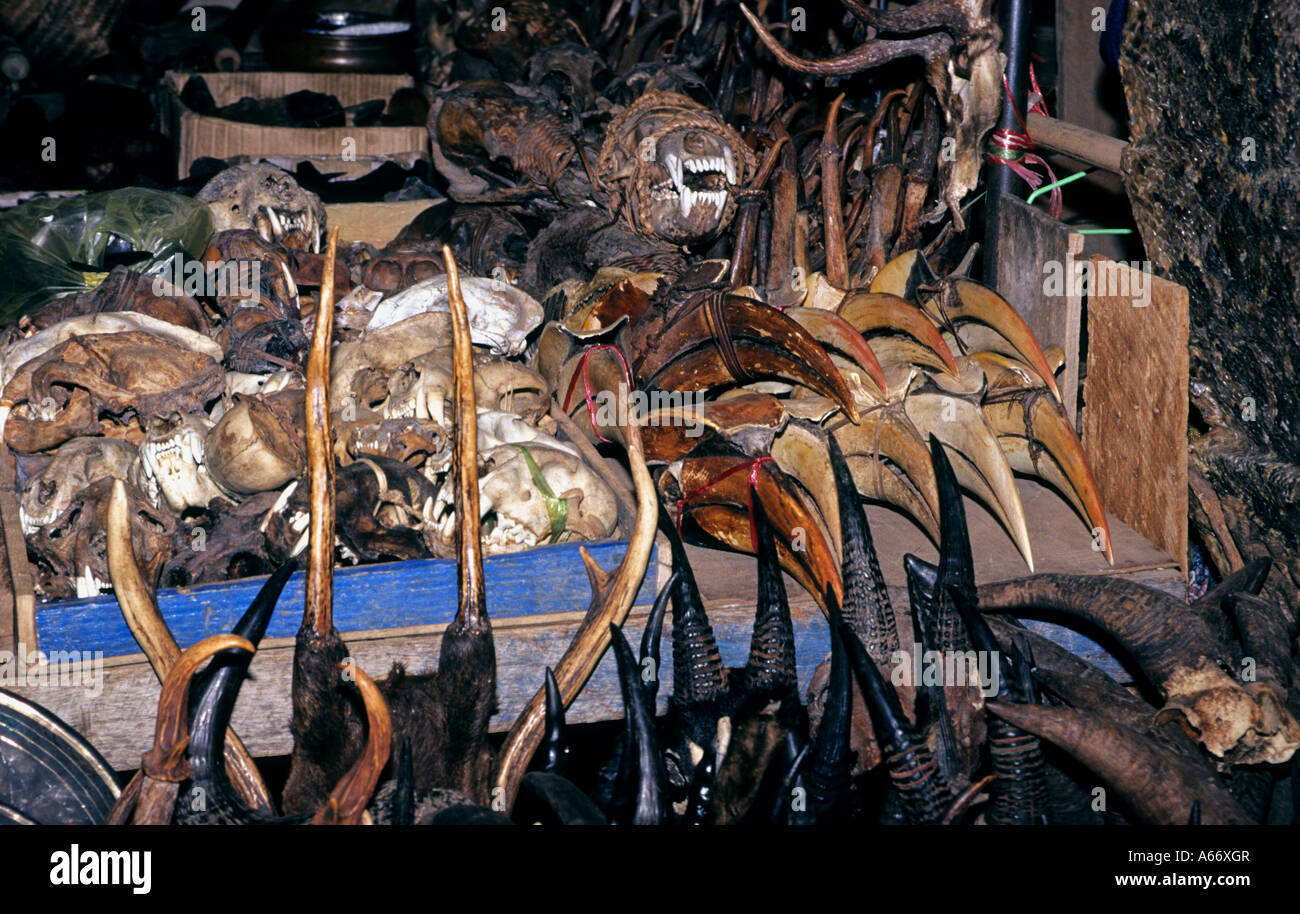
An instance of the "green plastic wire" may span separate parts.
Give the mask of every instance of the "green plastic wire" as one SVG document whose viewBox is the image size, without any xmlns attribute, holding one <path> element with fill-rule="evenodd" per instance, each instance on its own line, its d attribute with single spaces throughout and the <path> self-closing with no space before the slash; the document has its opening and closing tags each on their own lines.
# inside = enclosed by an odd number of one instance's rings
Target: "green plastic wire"
<svg viewBox="0 0 1300 914">
<path fill-rule="evenodd" d="M 1087 175 L 1090 170 L 1083 170 L 1053 183 L 1042 186 L 1032 192 L 1026 200 L 1026 204 L 1032 204 L 1036 198 L 1045 193 L 1073 182 Z"/>
<path fill-rule="evenodd" d="M 1125 228 L 1113 229 L 1097 228 L 1099 229 L 1084 229 L 1074 230 L 1077 234 L 1086 235 L 1123 235 L 1132 234 L 1134 230 Z"/>
</svg>

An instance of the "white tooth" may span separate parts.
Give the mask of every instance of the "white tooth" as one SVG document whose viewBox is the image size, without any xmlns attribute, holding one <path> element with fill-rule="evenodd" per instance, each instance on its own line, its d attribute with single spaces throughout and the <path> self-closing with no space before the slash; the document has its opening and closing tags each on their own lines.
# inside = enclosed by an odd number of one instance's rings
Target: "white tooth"
<svg viewBox="0 0 1300 914">
<path fill-rule="evenodd" d="M 78 575 L 75 579 L 76 592 L 78 598 L 86 598 L 98 595 L 98 589 L 96 585 L 94 577 L 89 566 L 87 564 L 84 568 L 84 576 Z"/>
<path fill-rule="evenodd" d="M 301 532 L 307 529 L 310 519 L 309 515 L 302 513 L 298 513 L 290 522 L 290 527 L 296 532 Z"/>
<path fill-rule="evenodd" d="M 695 194 L 690 188 L 683 188 L 681 192 L 680 210 L 683 217 L 689 217 L 695 204 Z"/>
<path fill-rule="evenodd" d="M 737 175 L 732 153 L 729 147 L 724 149 L 725 167 L 728 182 L 734 185 L 737 181 Z"/>
<path fill-rule="evenodd" d="M 310 538 L 310 531 L 304 531 L 302 535 L 295 545 L 294 549 L 292 550 L 291 557 L 295 557 L 303 552 L 308 546 Z"/>
<path fill-rule="evenodd" d="M 669 170 L 673 178 L 675 186 L 680 189 L 683 183 L 683 169 L 681 161 L 676 155 L 670 154 L 667 159 Z"/>
<path fill-rule="evenodd" d="M 287 265 L 281 261 L 280 266 L 287 283 L 289 295 L 295 299 L 298 297 L 298 290 Z"/>
<path fill-rule="evenodd" d="M 284 233 L 284 228 L 283 224 L 274 208 L 269 206 L 265 208 L 272 226 L 273 232 L 276 237 L 281 237 Z"/>
</svg>

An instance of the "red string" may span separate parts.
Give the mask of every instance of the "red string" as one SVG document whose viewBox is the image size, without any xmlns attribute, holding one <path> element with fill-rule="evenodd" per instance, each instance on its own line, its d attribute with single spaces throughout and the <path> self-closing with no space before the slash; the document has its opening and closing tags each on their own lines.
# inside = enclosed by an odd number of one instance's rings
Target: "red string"
<svg viewBox="0 0 1300 914">
<path fill-rule="evenodd" d="M 1036 74 L 1031 61 L 1029 65 L 1030 84 L 1031 90 L 1037 97 L 1037 101 L 1031 106 L 1030 110 L 1045 117 L 1051 117 L 1045 103 L 1045 96 L 1036 79 Z"/>
<path fill-rule="evenodd" d="M 565 414 L 569 412 L 570 404 L 579 376 L 583 379 L 586 407 L 593 432 L 601 442 L 609 443 L 609 440 L 601 435 L 595 423 L 592 390 L 588 372 L 589 357 L 593 352 L 611 350 L 617 355 L 629 388 L 632 386 L 631 374 L 626 358 L 618 347 L 611 344 L 593 344 L 585 349 L 578 368 L 571 379 L 562 407 Z"/>
<path fill-rule="evenodd" d="M 991 145 L 1002 151 L 987 153 L 987 161 L 1008 167 L 1034 190 L 1043 185 L 1044 178 L 1030 169 L 1030 165 L 1041 166 L 1047 175 L 1048 183 L 1056 183 L 1056 178 L 1049 164 L 1041 157 L 1029 151 L 1036 148 L 1011 93 L 1005 72 L 1002 81 L 1014 114 L 1021 127 L 1020 132 L 1005 128 L 996 129 L 991 138 Z M 1049 214 L 1058 220 L 1062 214 L 1063 200 L 1060 188 L 1053 188 L 1049 195 Z M 1041 95 L 1031 66 L 1031 81 L 1035 91 Z M 1042 107 L 1042 113 L 1046 114 L 1046 109 L 1040 98 L 1032 110 Z"/>
<path fill-rule="evenodd" d="M 747 469 L 749 473 L 749 486 L 747 492 L 747 505 L 750 523 L 751 545 L 756 554 L 758 550 L 757 535 L 754 512 L 753 497 L 756 488 L 759 468 L 764 462 L 775 461 L 772 456 L 761 456 L 750 461 L 739 464 L 725 471 L 703 485 L 688 493 L 676 502 L 676 525 L 679 536 L 681 532 L 682 514 L 684 505 L 728 477 Z"/>
</svg>

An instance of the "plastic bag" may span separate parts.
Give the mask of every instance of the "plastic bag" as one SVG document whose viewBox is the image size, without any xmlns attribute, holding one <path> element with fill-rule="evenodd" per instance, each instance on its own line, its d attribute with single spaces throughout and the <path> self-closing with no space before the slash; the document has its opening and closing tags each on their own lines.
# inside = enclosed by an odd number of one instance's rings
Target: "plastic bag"
<svg viewBox="0 0 1300 914">
<path fill-rule="evenodd" d="M 127 188 L 75 197 L 31 201 L 0 215 L 0 324 L 9 325 L 59 294 L 92 288 L 82 269 L 107 272 L 116 261 L 139 259 L 130 266 L 139 273 L 156 274 L 163 272 L 172 258 L 184 251 L 194 258 L 202 254 L 212 233 L 212 217 L 207 206 L 188 197 L 145 188 Z"/>
</svg>

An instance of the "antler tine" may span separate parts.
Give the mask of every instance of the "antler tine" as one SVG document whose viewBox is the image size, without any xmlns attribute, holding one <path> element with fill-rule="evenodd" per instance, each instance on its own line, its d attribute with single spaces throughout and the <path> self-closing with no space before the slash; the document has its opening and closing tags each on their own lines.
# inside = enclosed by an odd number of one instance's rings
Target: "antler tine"
<svg viewBox="0 0 1300 914">
<path fill-rule="evenodd" d="M 160 612 L 151 589 L 142 578 L 135 556 L 128 513 L 128 498 L 123 481 L 115 480 L 110 496 L 107 514 L 107 555 L 111 582 L 123 616 L 160 682 L 164 682 L 182 653 Z M 273 809 L 269 793 L 249 752 L 232 729 L 227 729 L 224 756 L 231 781 L 241 798 L 251 809 Z"/>
<path fill-rule="evenodd" d="M 742 2 L 740 9 L 763 43 L 781 64 L 798 72 L 819 76 L 846 76 L 877 67 L 896 59 L 911 56 L 920 56 L 930 62 L 947 53 L 953 42 L 950 36 L 940 33 L 929 34 L 905 40 L 870 40 L 847 54 L 821 60 L 809 60 L 794 55 L 781 45 L 771 33 Z"/>
<path fill-rule="evenodd" d="M 553 670 L 565 706 L 569 706 L 587 682 L 611 642 L 610 624 L 622 626 L 631 608 L 647 568 L 657 529 L 659 509 L 656 490 L 645 461 L 638 423 L 629 421 L 622 429 L 632 474 L 637 503 L 637 519 L 628 549 L 616 571 L 611 574 L 600 568 L 584 547 L 581 552 L 589 576 L 593 593 L 587 614 L 564 655 Z M 525 769 L 541 741 L 545 715 L 544 691 L 539 689 L 516 720 L 507 736 L 501 751 L 496 783 L 503 791 L 507 805 L 513 805 Z M 611 357 L 604 352 L 593 354 L 592 358 Z"/>
</svg>

